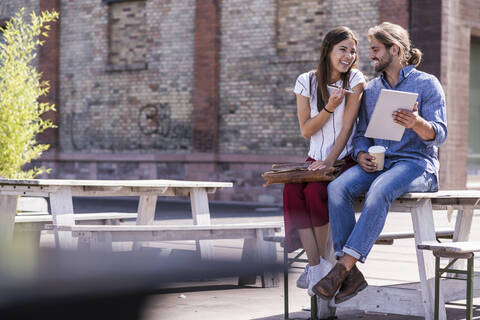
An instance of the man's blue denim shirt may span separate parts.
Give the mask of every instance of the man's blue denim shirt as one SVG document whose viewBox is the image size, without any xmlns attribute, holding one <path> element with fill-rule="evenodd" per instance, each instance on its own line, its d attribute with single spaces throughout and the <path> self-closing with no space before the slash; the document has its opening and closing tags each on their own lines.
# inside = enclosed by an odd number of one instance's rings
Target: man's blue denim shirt
<svg viewBox="0 0 480 320">
<path fill-rule="evenodd" d="M 356 133 L 353 139 L 354 160 L 360 151 L 366 152 L 371 145 L 380 145 L 387 148 L 385 159 L 385 168 L 389 168 L 398 161 L 410 161 L 424 168 L 427 172 L 434 173 L 438 177 L 439 164 L 438 157 L 438 147 L 445 142 L 447 135 L 446 105 L 444 93 L 441 84 L 435 76 L 418 70 L 411 65 L 401 69 L 397 85 L 392 88 L 386 80 L 383 74 L 369 82 L 365 89 L 359 114 L 359 120 Z M 401 141 L 396 141 L 368 138 L 364 136 L 366 129 L 382 88 L 387 89 L 418 93 L 417 103 L 419 115 L 431 124 L 435 132 L 435 139 L 428 141 L 423 140 L 411 129 L 406 128 Z"/>
</svg>

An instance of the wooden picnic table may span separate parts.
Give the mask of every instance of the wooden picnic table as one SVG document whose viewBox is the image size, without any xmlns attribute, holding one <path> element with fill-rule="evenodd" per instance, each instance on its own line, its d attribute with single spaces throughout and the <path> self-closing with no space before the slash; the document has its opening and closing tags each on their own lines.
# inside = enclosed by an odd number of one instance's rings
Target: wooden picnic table
<svg viewBox="0 0 480 320">
<path fill-rule="evenodd" d="M 20 180 L 0 179 L 0 238 L 0 242 L 11 242 L 13 238 L 14 225 L 18 196 L 40 196 L 49 198 L 53 223 L 55 225 L 71 226 L 75 224 L 72 196 L 113 196 L 117 197 L 130 196 L 139 196 L 137 225 L 148 225 L 153 224 L 157 198 L 161 196 L 184 196 L 190 198 L 193 224 L 198 225 L 210 225 L 210 214 L 207 193 L 214 193 L 217 189 L 232 187 L 232 182 L 211 182 L 167 180 L 78 180 L 56 179 L 40 179 Z M 55 241 L 58 247 L 70 249 L 77 248 L 77 239 L 73 237 L 71 232 L 61 231 L 55 233 Z M 201 254 L 202 258 L 209 259 L 212 255 L 212 248 L 209 240 L 197 241 L 197 248 Z"/>
<path fill-rule="evenodd" d="M 418 244 L 436 240 L 434 221 L 434 210 L 447 210 L 448 214 L 457 209 L 456 223 L 453 237 L 453 241 L 469 241 L 474 210 L 480 208 L 480 190 L 444 190 L 439 192 L 423 193 L 408 193 L 393 202 L 390 211 L 397 212 L 409 212 L 412 219 L 420 284 L 416 286 L 403 285 L 395 286 L 369 286 L 357 296 L 337 306 L 352 308 L 360 310 L 416 316 L 423 316 L 428 320 L 434 320 L 434 298 L 435 260 L 431 252 L 417 248 Z M 446 320 L 445 302 L 465 299 L 465 291 L 463 282 L 453 279 L 443 281 L 440 296 L 440 320 Z M 319 303 L 319 317 L 327 317 L 335 313 L 334 306 L 324 303 Z M 360 213 L 365 199 L 359 198 L 354 203 L 355 211 Z M 330 239 L 329 247 L 332 248 Z M 478 285 L 478 276 L 476 281 Z"/>
</svg>

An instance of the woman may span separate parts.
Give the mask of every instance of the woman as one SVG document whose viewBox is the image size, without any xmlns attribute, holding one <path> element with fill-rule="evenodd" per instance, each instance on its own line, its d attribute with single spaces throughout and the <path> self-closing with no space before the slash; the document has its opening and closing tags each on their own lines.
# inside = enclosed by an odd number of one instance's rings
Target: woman
<svg viewBox="0 0 480 320">
<path fill-rule="evenodd" d="M 313 161 L 308 170 L 316 170 L 332 165 L 338 159 L 346 159 L 345 171 L 355 163 L 350 157 L 351 149 L 351 137 L 354 130 L 361 99 L 365 85 L 365 79 L 362 73 L 355 68 L 357 61 L 357 39 L 351 30 L 346 27 L 338 27 L 329 31 L 324 38 L 321 47 L 320 61 L 316 70 L 302 74 L 297 78 L 294 90 L 297 97 L 297 112 L 302 136 L 311 141 L 307 161 Z M 328 235 L 328 211 L 327 182 L 313 182 L 315 183 L 285 184 L 283 196 L 286 242 L 287 249 L 291 252 L 301 247 L 305 249 L 308 260 L 308 264 L 304 272 L 297 281 L 297 286 L 308 289 L 308 294 L 313 295 L 312 286 L 326 275 L 331 268 L 331 263 L 321 258 L 325 256 L 325 247 Z"/>
</svg>

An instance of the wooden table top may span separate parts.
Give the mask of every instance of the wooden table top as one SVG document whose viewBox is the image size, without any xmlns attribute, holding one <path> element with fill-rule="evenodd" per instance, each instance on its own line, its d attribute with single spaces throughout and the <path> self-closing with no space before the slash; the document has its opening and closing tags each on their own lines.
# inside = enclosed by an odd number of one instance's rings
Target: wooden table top
<svg viewBox="0 0 480 320">
<path fill-rule="evenodd" d="M 229 182 L 192 181 L 178 180 L 87 180 L 65 179 L 27 179 L 23 180 L 5 179 L 0 179 L 0 186 L 43 186 L 48 187 L 63 186 L 105 187 L 133 187 L 158 188 L 170 187 L 179 188 L 214 188 L 233 187 L 233 183 Z"/>
</svg>

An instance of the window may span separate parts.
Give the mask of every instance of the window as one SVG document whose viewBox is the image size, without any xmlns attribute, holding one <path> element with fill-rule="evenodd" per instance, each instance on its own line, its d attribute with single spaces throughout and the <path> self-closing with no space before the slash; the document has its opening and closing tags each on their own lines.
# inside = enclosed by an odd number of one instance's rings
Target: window
<svg viewBox="0 0 480 320">
<path fill-rule="evenodd" d="M 147 68 L 146 53 L 146 10 L 145 12 L 146 1 L 112 1 L 108 1 L 109 19 L 109 50 L 107 70 L 112 71 L 141 70 Z"/>
<path fill-rule="evenodd" d="M 480 126 L 478 125 L 480 122 L 480 38 L 476 37 L 471 37 L 470 58 L 470 73 L 469 98 L 470 102 L 469 107 L 469 119 L 468 162 L 468 168 L 469 174 L 473 175 L 480 176 Z"/>
</svg>

